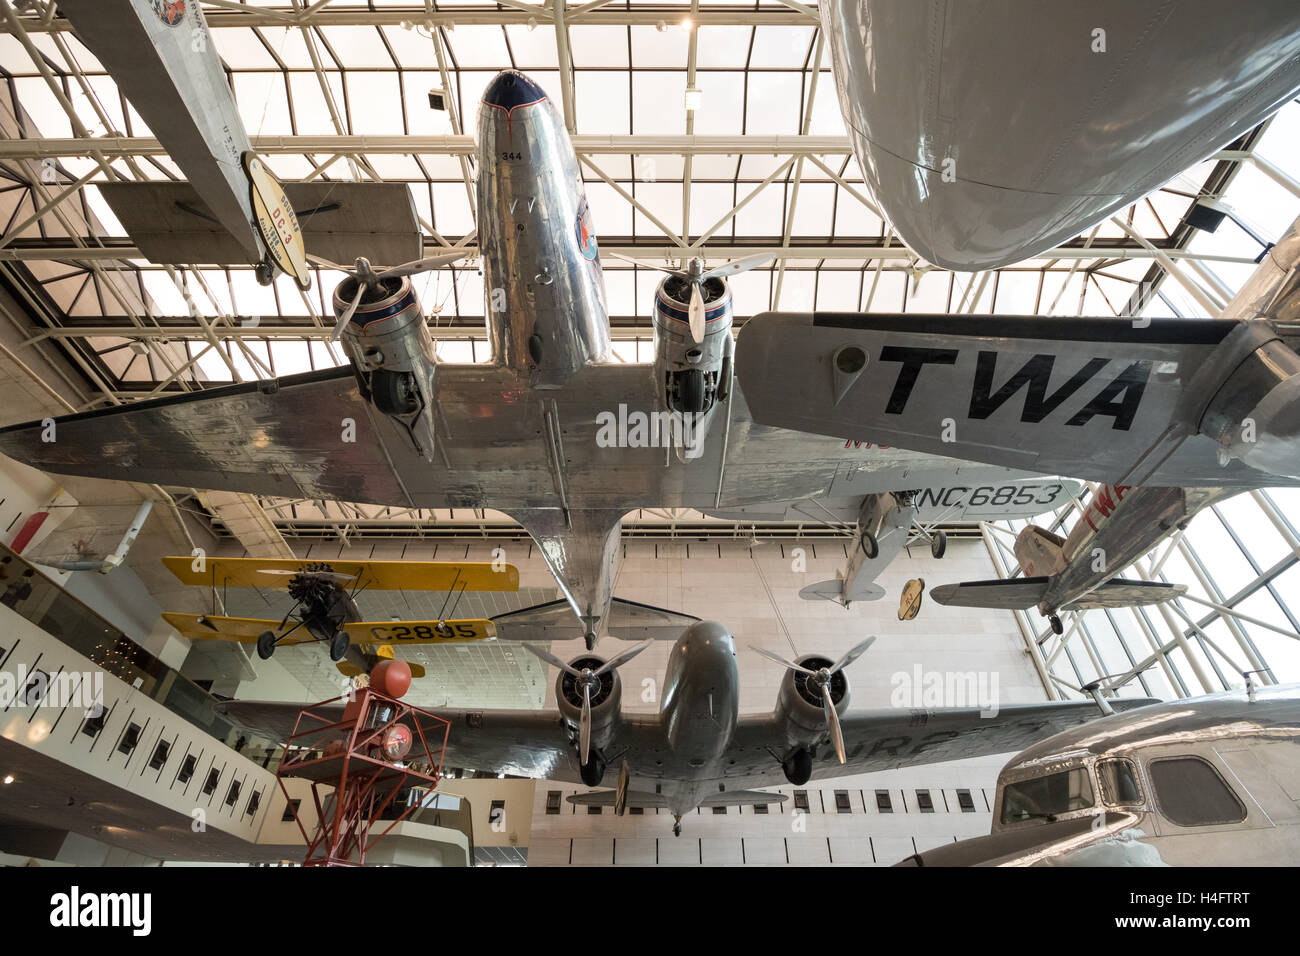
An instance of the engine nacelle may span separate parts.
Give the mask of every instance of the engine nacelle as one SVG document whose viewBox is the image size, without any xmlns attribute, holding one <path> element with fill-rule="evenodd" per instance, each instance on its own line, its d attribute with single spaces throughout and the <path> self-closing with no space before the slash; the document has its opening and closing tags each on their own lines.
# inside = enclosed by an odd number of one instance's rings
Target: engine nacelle
<svg viewBox="0 0 1300 956">
<path fill-rule="evenodd" d="M 383 279 L 376 287 L 368 289 L 342 335 L 342 343 L 353 365 L 363 397 L 405 429 L 419 454 L 432 459 L 434 436 L 432 415 L 436 364 L 436 354 L 422 309 L 408 277 Z M 342 315 L 357 293 L 357 280 L 349 276 L 339 284 L 333 295 L 334 314 Z"/>
<path fill-rule="evenodd" d="M 793 750 L 810 750 L 815 746 L 830 741 L 819 686 L 806 675 L 789 669 L 781 681 L 775 713 L 775 717 L 784 734 L 787 745 Z M 842 669 L 831 677 L 830 689 L 837 713 L 842 717 L 848 709 L 850 697 L 850 684 Z M 832 667 L 835 661 L 816 655 L 809 655 L 796 660 L 802 667 L 812 670 Z"/>
<path fill-rule="evenodd" d="M 1286 342 L 1274 339 L 1256 350 L 1232 372 L 1212 401 L 1200 423 L 1200 431 L 1222 444 L 1224 458 L 1236 458 L 1255 468 L 1280 477 L 1300 478 L 1300 355 Z"/>
<path fill-rule="evenodd" d="M 620 710 L 621 682 L 615 669 L 600 676 L 599 688 L 593 692 L 591 699 L 592 728 L 590 746 L 594 755 L 598 755 L 611 741 L 617 726 Z M 577 678 L 562 670 L 556 680 L 555 690 L 557 705 L 573 746 L 578 747 L 583 701 L 583 694 Z M 607 662 L 593 654 L 586 654 L 571 661 L 570 666 L 580 671 L 585 669 L 596 670 Z"/>
<path fill-rule="evenodd" d="M 656 385 L 663 407 L 668 411 L 699 416 L 708 413 L 716 403 L 726 398 L 730 377 L 734 341 L 731 334 L 732 318 L 732 297 L 725 279 L 713 277 L 703 283 L 706 329 L 703 342 L 695 342 L 689 327 L 689 307 L 692 291 L 691 282 L 670 275 L 660 283 L 656 295 L 654 316 Z"/>
</svg>

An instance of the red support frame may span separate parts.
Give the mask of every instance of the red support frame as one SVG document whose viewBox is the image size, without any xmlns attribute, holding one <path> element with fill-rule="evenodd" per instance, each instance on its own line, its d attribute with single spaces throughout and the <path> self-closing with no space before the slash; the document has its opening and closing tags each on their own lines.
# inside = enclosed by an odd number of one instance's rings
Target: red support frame
<svg viewBox="0 0 1300 956">
<path fill-rule="evenodd" d="M 276 777 L 290 807 L 294 807 L 285 779 L 309 779 L 317 822 L 314 834 L 307 833 L 300 808 L 293 808 L 296 823 L 308 847 L 304 866 L 364 866 L 366 853 L 419 806 L 419 801 L 411 802 L 376 835 L 371 832 L 400 793 L 416 786 L 432 790 L 438 785 L 450 723 L 428 711 L 381 694 L 367 687 L 354 693 L 306 707 L 299 714 Z M 385 758 L 382 748 L 384 733 L 397 723 L 405 724 L 412 734 L 411 749 L 400 762 Z M 319 712 L 322 707 L 343 701 L 347 702 L 342 721 Z M 413 763 L 423 764 L 420 770 L 414 769 Z M 383 710 L 392 710 L 385 720 Z"/>
</svg>

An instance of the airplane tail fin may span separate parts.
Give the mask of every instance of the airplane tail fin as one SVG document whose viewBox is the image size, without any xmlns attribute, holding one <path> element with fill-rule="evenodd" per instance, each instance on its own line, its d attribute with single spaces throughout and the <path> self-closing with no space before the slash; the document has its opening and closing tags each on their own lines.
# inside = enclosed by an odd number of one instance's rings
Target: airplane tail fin
<svg viewBox="0 0 1300 956">
<path fill-rule="evenodd" d="M 499 615 L 491 619 L 496 626 L 498 639 L 520 641 L 571 640 L 583 637 L 583 629 L 567 600 L 559 599 Z M 653 640 L 676 640 L 686 628 L 700 620 L 695 616 L 615 597 L 612 601 L 607 629 L 609 634 L 617 639 L 630 641 Z"/>
</svg>

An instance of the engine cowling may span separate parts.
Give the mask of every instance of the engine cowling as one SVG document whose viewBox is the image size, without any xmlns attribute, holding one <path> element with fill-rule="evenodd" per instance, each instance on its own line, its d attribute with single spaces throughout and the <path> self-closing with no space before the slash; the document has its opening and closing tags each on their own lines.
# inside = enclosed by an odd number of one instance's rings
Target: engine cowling
<svg viewBox="0 0 1300 956">
<path fill-rule="evenodd" d="M 591 699 L 591 748 L 593 756 L 599 754 L 612 740 L 618 721 L 620 709 L 621 683 L 616 670 L 612 670 L 600 676 L 598 689 L 593 692 Z M 556 679 L 555 692 L 558 708 L 572 743 L 576 748 L 579 740 L 583 695 L 578 679 L 562 670 Z M 586 669 L 595 670 L 605 664 L 607 660 L 595 655 L 587 654 L 570 661 L 570 666 L 579 671 Z"/>
<path fill-rule="evenodd" d="M 399 422 L 406 430 L 419 453 L 431 458 L 433 440 L 432 415 L 436 353 L 421 307 L 408 277 L 396 277 L 383 280 L 367 290 L 342 335 L 342 344 L 352 362 L 362 395 L 380 411 Z M 357 293 L 357 280 L 350 276 L 337 285 L 333 298 L 334 314 L 342 315 Z"/>
<path fill-rule="evenodd" d="M 779 689 L 775 717 L 784 734 L 787 745 L 791 751 L 810 750 L 830 740 L 819 687 L 808 675 L 790 670 L 783 677 Z M 831 676 L 830 691 L 837 713 L 842 717 L 848 708 L 850 697 L 850 684 L 842 669 Z M 818 655 L 810 655 L 797 659 L 796 663 L 810 670 L 833 667 L 835 661 Z"/>
<path fill-rule="evenodd" d="M 689 309 L 692 293 L 692 282 L 670 275 L 661 282 L 656 293 L 654 317 L 656 382 L 664 408 L 677 413 L 699 415 L 707 413 L 717 401 L 725 399 L 729 381 L 733 342 L 731 331 L 733 318 L 731 293 L 726 280 L 715 276 L 702 283 L 705 311 L 705 336 L 702 342 L 695 342 L 689 327 Z"/>
</svg>

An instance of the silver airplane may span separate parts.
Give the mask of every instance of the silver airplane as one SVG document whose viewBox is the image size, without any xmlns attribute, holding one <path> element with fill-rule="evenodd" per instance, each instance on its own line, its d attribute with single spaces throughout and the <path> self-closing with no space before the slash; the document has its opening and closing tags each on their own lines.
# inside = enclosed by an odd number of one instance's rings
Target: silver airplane
<svg viewBox="0 0 1300 956">
<path fill-rule="evenodd" d="M 1045 4 L 1034 0 L 819 0 L 846 129 L 867 183 L 890 222 L 911 249 L 934 265 L 957 270 L 986 270 L 1028 259 L 1091 228 L 1229 144 L 1300 92 L 1300 6 L 1292 0 L 1260 0 L 1228 9 L 1214 0 L 1143 2 L 1120 0 Z"/>
<path fill-rule="evenodd" d="M 744 715 L 738 713 L 739 682 L 734 639 L 721 624 L 703 620 L 686 629 L 670 652 L 658 714 L 624 714 L 620 706 L 621 685 L 616 668 L 646 647 L 640 644 L 609 660 L 588 653 L 566 663 L 529 645 L 531 651 L 559 668 L 555 689 L 558 711 L 434 711 L 453 725 L 442 763 L 448 766 L 600 786 L 608 766 L 620 765 L 618 788 L 570 796 L 574 804 L 625 807 L 666 808 L 674 816 L 674 835 L 681 835 L 681 817 L 697 808 L 781 803 L 785 795 L 755 790 L 787 782 L 800 787 L 808 781 L 1011 751 L 1099 715 L 1093 701 L 1009 705 L 992 712 L 978 708 L 922 710 L 897 708 L 847 713 L 851 691 L 845 668 L 869 648 L 871 637 L 836 661 L 810 654 L 791 661 L 754 649 L 786 667 L 773 713 Z M 245 725 L 284 741 L 291 733 L 301 705 L 279 702 L 229 701 L 220 709 Z M 1153 703 L 1148 699 L 1114 699 L 1107 706 L 1126 710 Z"/>
<path fill-rule="evenodd" d="M 522 73 L 507 70 L 489 83 L 480 106 L 477 185 L 479 231 L 492 358 L 489 364 L 440 363 L 409 275 L 446 264 L 462 255 L 457 250 L 383 271 L 359 257 L 332 300 L 350 366 L 60 417 L 51 430 L 39 421 L 0 431 L 0 451 L 49 472 L 293 498 L 325 499 L 413 508 L 488 507 L 510 514 L 531 534 L 559 584 L 564 600 L 510 614 L 499 626 L 552 630 L 555 638 L 584 636 L 590 648 L 602 633 L 675 639 L 694 618 L 613 598 L 622 516 L 644 506 L 720 511 L 798 499 L 823 502 L 835 521 L 854 521 L 877 495 L 989 488 L 1007 516 L 1039 514 L 1068 501 L 1066 483 L 1022 480 L 1032 471 L 955 462 L 945 453 L 915 453 L 810 435 L 755 424 L 731 363 L 732 311 L 726 276 L 746 262 L 706 268 L 697 263 L 663 279 L 654 302 L 655 362 L 649 366 L 613 360 L 598 245 L 577 160 L 561 119 L 543 90 Z M 703 308 L 703 342 L 690 326 Z"/>
<path fill-rule="evenodd" d="M 1294 866 L 1300 857 L 1300 686 L 1254 688 L 1247 676 L 1247 689 L 1157 704 L 1071 728 L 1035 744 L 1012 758 L 999 774 L 990 835 L 951 844 L 906 858 L 896 866 Z"/>
</svg>

